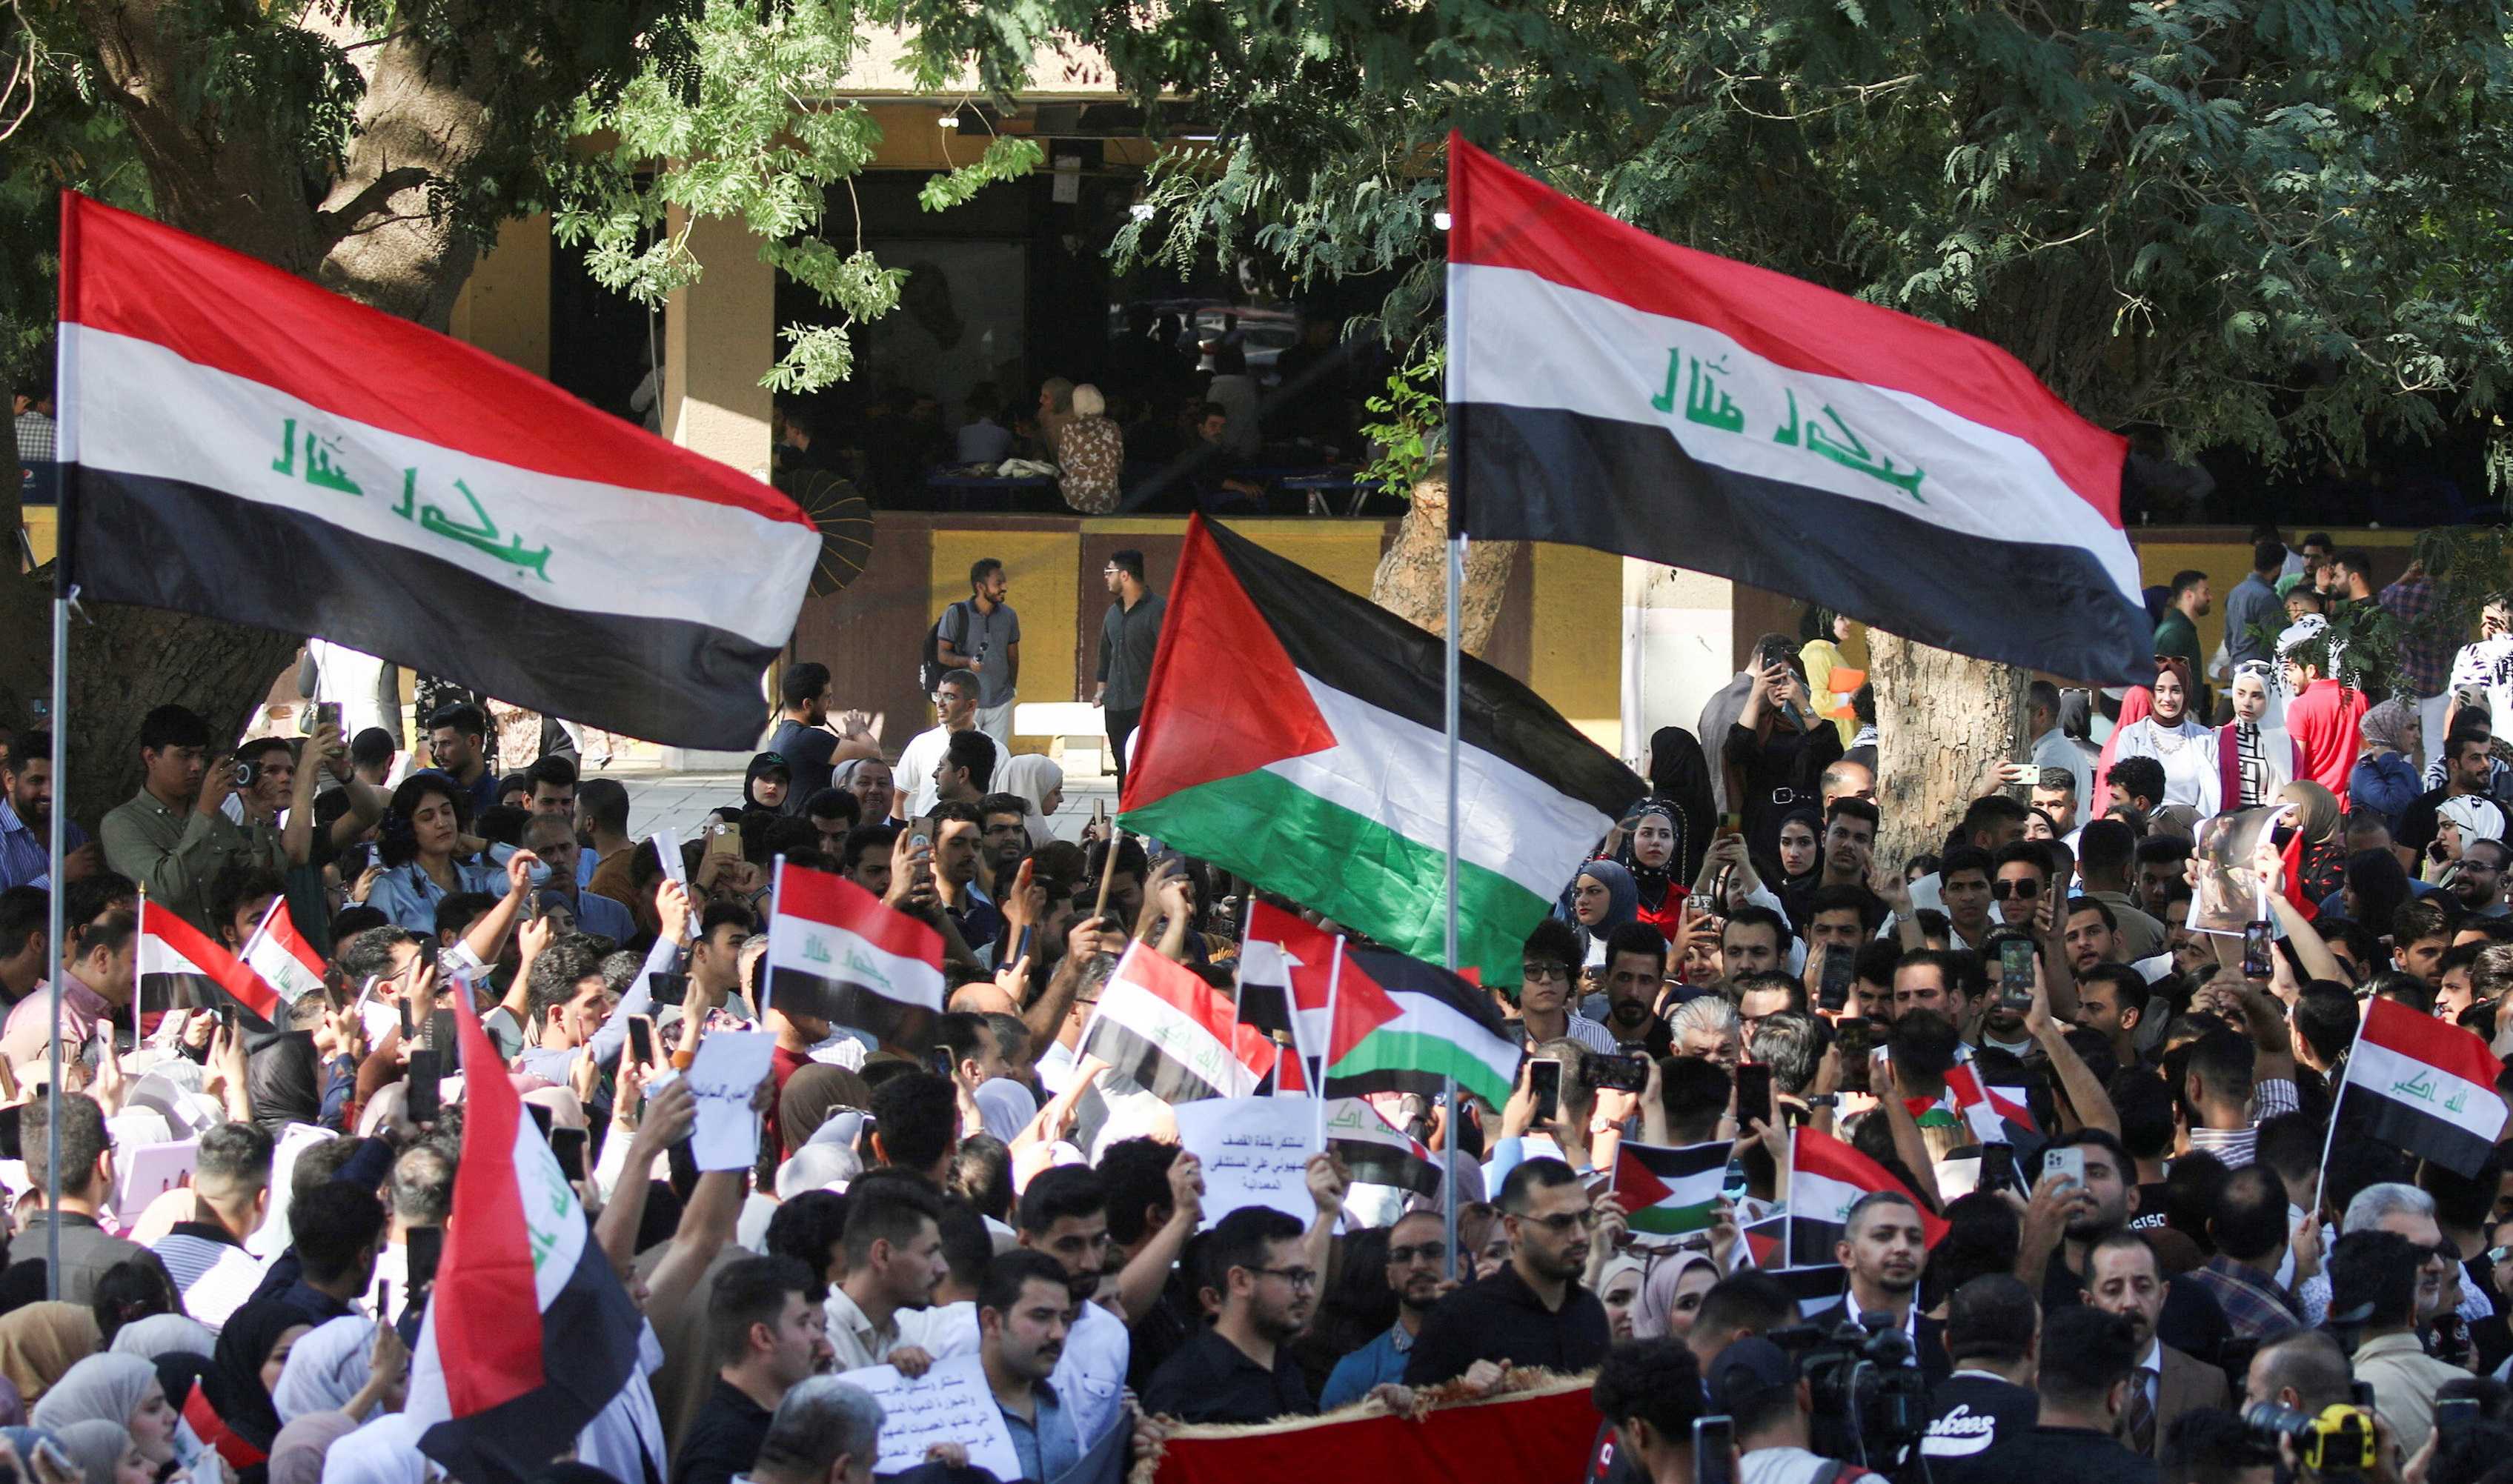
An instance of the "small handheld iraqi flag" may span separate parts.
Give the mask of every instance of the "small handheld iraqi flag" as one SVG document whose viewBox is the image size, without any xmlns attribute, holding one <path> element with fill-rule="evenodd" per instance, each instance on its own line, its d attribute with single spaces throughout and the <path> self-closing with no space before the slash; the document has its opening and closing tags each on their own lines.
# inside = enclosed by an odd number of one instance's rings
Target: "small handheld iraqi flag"
<svg viewBox="0 0 2513 1484">
<path fill-rule="evenodd" d="M 1260 1031 L 1236 1018 L 1231 1001 L 1191 972 L 1137 941 L 1129 947 L 1109 980 L 1079 1044 L 1080 1054 L 1097 1056 L 1164 1101 L 1175 1103 L 1217 1097 L 1248 1097 L 1275 1064 L 1279 1048 Z"/>
<path fill-rule="evenodd" d="M 2475 1178 L 2505 1128 L 2508 1112 L 2494 1085 L 2502 1068 L 2479 1035 L 2419 1013 L 2378 995 L 2370 1001 L 2340 1089 L 2340 1111 L 2360 1131 Z"/>
<path fill-rule="evenodd" d="M 254 969 L 171 911 L 149 910 L 144 894 L 140 899 L 135 970 L 141 1005 L 156 1007 L 174 1004 L 178 988 L 188 988 L 202 1004 L 233 1003 L 239 1010 L 241 1027 L 259 1033 L 271 1033 L 283 1017 L 281 997 Z"/>
<path fill-rule="evenodd" d="M 455 996 L 466 1110 L 451 1217 L 414 1360 L 407 1411 L 421 1426 L 419 1449 L 466 1484 L 518 1484 L 542 1472 L 627 1383 L 639 1356 L 642 1318 L 591 1230 L 586 1214 L 534 1119 L 524 1116 L 520 1096 L 465 996 Z"/>
<path fill-rule="evenodd" d="M 294 1005 L 303 995 L 323 987 L 324 960 L 296 929 L 284 896 L 277 896 L 241 951 L 240 958 L 290 1005 Z"/>
<path fill-rule="evenodd" d="M 1733 1146 L 1725 1140 L 1685 1147 L 1651 1147 L 1626 1140 L 1617 1144 L 1612 1199 L 1623 1210 L 1633 1232 L 1672 1236 L 1708 1229 L 1715 1224 L 1717 1203 L 1723 1192 Z"/>
<path fill-rule="evenodd" d="M 1845 1235 L 1848 1214 L 1860 1198 L 1872 1192 L 1890 1191 L 1909 1199 L 1918 1212 L 1926 1245 L 1932 1246 L 1945 1234 L 1948 1224 L 1925 1208 L 1903 1184 L 1882 1166 L 1843 1141 L 1803 1126 L 1794 1132 L 1789 1190 L 1789 1267 L 1812 1267 L 1838 1263 L 1835 1245 Z"/>
<path fill-rule="evenodd" d="M 1949 1070 L 1944 1079 L 1949 1093 L 1976 1139 L 1983 1143 L 2005 1143 L 2014 1147 L 2039 1146 L 2041 1139 L 2029 1110 L 1995 1086 L 1981 1082 L 1975 1065 L 1965 1060 Z"/>
<path fill-rule="evenodd" d="M 944 1004 L 943 943 L 935 927 L 893 910 L 867 890 L 836 875 L 780 862 L 777 866 L 762 1011 L 772 1002 L 799 1014 L 868 1032 L 885 1042 L 920 1051 L 929 1046 Z"/>
</svg>

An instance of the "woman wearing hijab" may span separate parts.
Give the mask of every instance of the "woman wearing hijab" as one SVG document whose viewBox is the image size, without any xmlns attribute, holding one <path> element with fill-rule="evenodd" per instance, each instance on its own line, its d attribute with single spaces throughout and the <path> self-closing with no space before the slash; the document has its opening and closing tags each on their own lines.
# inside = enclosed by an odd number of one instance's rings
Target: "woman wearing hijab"
<svg viewBox="0 0 2513 1484">
<path fill-rule="evenodd" d="M 268 1484 L 321 1484 L 326 1458 L 332 1446 L 356 1429 L 358 1425 L 340 1413 L 310 1413 L 287 1425 L 275 1438 L 268 1465 Z"/>
<path fill-rule="evenodd" d="M 1087 514 L 1113 513 L 1119 501 L 1125 453 L 1123 428 L 1105 413 L 1105 398 L 1095 385 L 1074 387 L 1072 402 L 1073 416 L 1061 433 L 1055 461 L 1062 468 L 1058 490 L 1070 508 Z"/>
<path fill-rule="evenodd" d="M 320 1058 L 310 1031 L 282 1033 L 250 1053 L 247 1066 L 247 1089 L 256 1121 L 276 1138 L 290 1122 L 320 1124 L 322 1117 L 322 1083 Z"/>
<path fill-rule="evenodd" d="M 1705 1253 L 1694 1248 L 1661 1258 L 1650 1268 L 1630 1317 L 1633 1338 L 1643 1340 L 1663 1338 L 1690 1339 L 1702 1298 L 1719 1281 L 1719 1266 Z"/>
<path fill-rule="evenodd" d="M 840 1110 L 869 1108 L 870 1089 L 858 1074 L 842 1067 L 818 1062 L 799 1068 L 788 1079 L 778 1097 L 778 1129 L 787 1156 L 803 1147 L 822 1125 Z"/>
<path fill-rule="evenodd" d="M 2436 806 L 2437 839 L 2420 859 L 2420 880 L 2439 884 L 2457 873 L 2454 869 L 2469 843 L 2481 840 L 2502 841 L 2508 826 L 2503 808 L 2487 799 L 2472 795 L 2450 798 Z"/>
<path fill-rule="evenodd" d="M 994 790 L 1022 798 L 1028 806 L 1024 824 L 1032 849 L 1044 845 L 1054 838 L 1048 820 L 1062 807 L 1064 775 L 1059 765 L 1042 754 L 1020 754 L 1009 759 L 995 774 Z"/>
<path fill-rule="evenodd" d="M 207 1378 L 208 1399 L 228 1437 L 217 1443 L 222 1455 L 239 1469 L 262 1463 L 282 1424 L 270 1395 L 283 1373 L 288 1354 L 295 1343 L 315 1328 L 304 1311 L 275 1296 L 255 1299 L 238 1309 L 220 1330 L 213 1370 Z"/>
<path fill-rule="evenodd" d="M 2412 760 L 2420 748 L 2420 716 L 2413 705 L 2394 698 L 2369 709 L 2359 722 L 2361 741 L 2359 759 L 2348 779 L 2351 805 L 2375 811 L 2395 833 L 2402 813 L 2424 790 Z"/>
<path fill-rule="evenodd" d="M 1814 808 L 1793 808 L 1782 817 L 1776 836 L 1777 859 L 1780 875 L 1775 886 L 1791 923 L 1803 923 L 1807 918 L 1809 902 L 1821 878 L 1823 823 L 1821 814 Z"/>
<path fill-rule="evenodd" d="M 110 1351 L 137 1355 L 153 1362 L 171 1353 L 191 1353 L 207 1359 L 215 1354 L 217 1335 L 199 1321 L 180 1313 L 162 1313 L 138 1319 L 120 1328 L 109 1347 Z"/>
<path fill-rule="evenodd" d="M 1651 738 L 1647 768 L 1654 800 L 1669 806 L 1677 831 L 1673 874 L 1678 880 L 1691 881 L 1699 876 L 1701 862 L 1717 824 L 1717 811 L 1708 762 L 1695 734 L 1677 725 L 1658 728 Z"/>
<path fill-rule="evenodd" d="M 80 1422 L 104 1421 L 125 1427 L 152 1465 L 172 1464 L 177 1459 L 176 1432 L 180 1421 L 167 1399 L 154 1364 L 134 1355 L 106 1353 L 89 1356 L 65 1373 L 34 1408 L 30 1419 L 35 1426 L 56 1430 Z"/>
<path fill-rule="evenodd" d="M 1608 1314 L 1612 1344 L 1621 1345 L 1633 1339 L 1633 1314 L 1646 1275 L 1646 1264 L 1627 1251 L 1616 1254 L 1606 1261 L 1594 1286 Z"/>
<path fill-rule="evenodd" d="M 776 815 L 790 815 L 798 810 L 801 801 L 794 797 L 791 766 L 781 754 L 765 751 L 754 756 L 746 769 L 744 783 L 745 810 L 757 810 Z"/>
<path fill-rule="evenodd" d="M 94 1310 L 88 1306 L 47 1301 L 23 1306 L 0 1317 L 0 1374 L 5 1374 L 27 1403 L 32 1404 L 80 1360 L 95 1353 L 101 1340 Z"/>
<path fill-rule="evenodd" d="M 1580 937 L 1583 966 L 1603 968 L 1606 942 L 1617 926 L 1637 919 L 1637 891 L 1631 877 L 1621 865 L 1610 860 L 1591 860 L 1584 865 L 1572 885 L 1566 916 Z"/>
<path fill-rule="evenodd" d="M 1615 860 L 1623 867 L 1634 884 L 1636 919 L 1655 927 L 1672 943 L 1680 933 L 1683 904 L 1690 891 L 1674 875 L 1673 867 L 1680 830 L 1672 807 L 1661 801 L 1649 800 L 1638 808 Z"/>
<path fill-rule="evenodd" d="M 275 1411 L 284 1424 L 314 1413 L 337 1412 L 363 1423 L 379 1405 L 399 1411 L 407 1384 L 407 1350 L 393 1330 L 365 1315 L 352 1314 L 330 1320 L 300 1338 L 291 1348 L 272 1397 Z"/>
<path fill-rule="evenodd" d="M 2229 687 L 2235 717 L 2216 732 L 2219 797 L 2225 809 L 2255 808 L 2275 800 L 2280 790 L 2296 775 L 2301 758 L 2291 734 L 2270 720 L 2273 682 L 2266 661 L 2252 660 L 2237 666 Z"/>
<path fill-rule="evenodd" d="M 51 1430 L 56 1444 L 80 1471 L 80 1484 L 154 1484 L 156 1473 L 127 1429 L 104 1421 L 86 1421 Z"/>
<path fill-rule="evenodd" d="M 2342 812 L 2334 794 L 2319 784 L 2307 779 L 2291 781 L 2279 792 L 2278 801 L 2294 806 L 2287 825 L 2300 833 L 2304 841 L 2298 881 L 2304 898 L 2317 903 L 2340 889 L 2346 870 Z"/>
<path fill-rule="evenodd" d="M 2151 693 L 2152 712 L 2142 720 L 2124 723 L 2116 733 L 2111 760 L 2140 756 L 2155 758 L 2162 764 L 2166 778 L 2166 797 L 2159 802 L 2191 806 L 2204 818 L 2219 812 L 2221 797 L 2216 732 L 2190 720 L 2186 711 L 2191 687 L 2186 663 L 2176 657 L 2162 660 Z"/>
</svg>

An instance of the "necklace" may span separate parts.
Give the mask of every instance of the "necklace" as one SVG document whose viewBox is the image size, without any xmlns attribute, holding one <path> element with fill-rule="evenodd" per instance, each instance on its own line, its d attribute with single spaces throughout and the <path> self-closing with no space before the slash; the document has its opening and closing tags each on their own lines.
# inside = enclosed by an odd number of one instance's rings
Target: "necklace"
<svg viewBox="0 0 2513 1484">
<path fill-rule="evenodd" d="M 2151 719 L 2147 722 L 2151 737 L 2159 753 L 2166 756 L 2176 754 L 2188 743 L 2188 735 L 2177 728 L 2168 730 Z"/>
</svg>

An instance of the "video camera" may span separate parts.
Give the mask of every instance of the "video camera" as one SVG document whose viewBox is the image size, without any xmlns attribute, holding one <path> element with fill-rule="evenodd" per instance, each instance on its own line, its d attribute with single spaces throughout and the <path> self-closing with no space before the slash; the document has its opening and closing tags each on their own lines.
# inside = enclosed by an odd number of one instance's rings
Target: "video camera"
<svg viewBox="0 0 2513 1484">
<path fill-rule="evenodd" d="M 2282 1438 L 2291 1442 L 2296 1464 L 2325 1478 L 2361 1473 L 2374 1466 L 2377 1457 L 2377 1443 L 2372 1415 L 2360 1407 L 2334 1402 L 2316 1416 L 2268 1401 L 2250 1406 L 2242 1416 L 2252 1435 L 2273 1452 Z"/>
<path fill-rule="evenodd" d="M 1875 1312 L 1826 1326 L 1810 1323 L 1773 1331 L 1766 1337 L 1791 1354 L 1812 1390 L 1814 1451 L 1820 1456 L 1852 1462 L 1878 1472 L 1890 1472 L 1916 1455 L 1931 1416 L 1930 1388 L 1922 1371 L 1912 1364 L 1912 1339 L 1888 1313 Z"/>
</svg>

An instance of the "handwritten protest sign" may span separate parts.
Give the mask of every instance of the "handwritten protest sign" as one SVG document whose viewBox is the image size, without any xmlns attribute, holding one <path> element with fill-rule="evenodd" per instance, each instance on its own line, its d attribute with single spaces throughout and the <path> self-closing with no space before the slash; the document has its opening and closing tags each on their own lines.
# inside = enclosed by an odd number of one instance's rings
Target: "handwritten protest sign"
<svg viewBox="0 0 2513 1484">
<path fill-rule="evenodd" d="M 718 1032 L 704 1036 L 687 1074 L 697 1105 L 692 1152 L 699 1171 L 749 1169 L 757 1160 L 761 1117 L 751 1110 L 752 1097 L 771 1069 L 776 1035 L 767 1032 Z"/>
<path fill-rule="evenodd" d="M 965 1354 L 937 1361 L 923 1376 L 909 1380 L 894 1366 L 877 1366 L 845 1372 L 842 1379 L 873 1395 L 884 1411 L 877 1442 L 876 1473 L 899 1472 L 923 1464 L 929 1446 L 948 1441 L 965 1447 L 971 1464 L 1008 1480 L 1021 1478 L 1021 1466 L 977 1354 Z"/>
<path fill-rule="evenodd" d="M 1244 1097 L 1204 1099 L 1175 1106 L 1180 1145 L 1200 1160 L 1206 1191 L 1203 1206 L 1208 1224 L 1242 1206 L 1268 1206 L 1306 1222 L 1316 1214 L 1305 1185 L 1305 1164 L 1317 1150 L 1318 1113 L 1314 1100 L 1302 1098 Z"/>
</svg>

